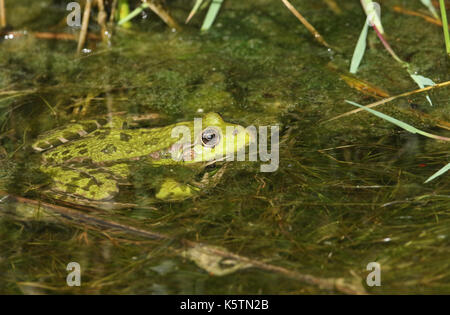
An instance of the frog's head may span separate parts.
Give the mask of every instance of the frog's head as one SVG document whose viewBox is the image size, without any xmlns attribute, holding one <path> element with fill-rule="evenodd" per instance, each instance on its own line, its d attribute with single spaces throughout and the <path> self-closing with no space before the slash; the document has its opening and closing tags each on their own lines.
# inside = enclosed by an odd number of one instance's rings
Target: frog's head
<svg viewBox="0 0 450 315">
<path fill-rule="evenodd" d="M 206 161 L 219 160 L 223 160 L 228 156 L 233 155 L 246 147 L 253 140 L 253 136 L 243 127 L 239 125 L 225 122 L 219 114 L 215 113 L 207 113 L 202 120 L 202 130 L 194 135 L 194 149 L 196 160 Z"/>
</svg>

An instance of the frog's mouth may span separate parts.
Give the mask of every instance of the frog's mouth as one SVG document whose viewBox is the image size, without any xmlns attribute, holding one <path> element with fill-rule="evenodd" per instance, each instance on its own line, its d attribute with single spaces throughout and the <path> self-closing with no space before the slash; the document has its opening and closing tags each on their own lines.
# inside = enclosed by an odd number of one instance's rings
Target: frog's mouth
<svg viewBox="0 0 450 315">
<path fill-rule="evenodd" d="M 179 143 L 175 143 L 170 147 L 169 152 L 170 156 L 173 160 L 182 162 L 185 161 L 193 161 L 195 156 L 194 145 L 195 144 Z"/>
</svg>

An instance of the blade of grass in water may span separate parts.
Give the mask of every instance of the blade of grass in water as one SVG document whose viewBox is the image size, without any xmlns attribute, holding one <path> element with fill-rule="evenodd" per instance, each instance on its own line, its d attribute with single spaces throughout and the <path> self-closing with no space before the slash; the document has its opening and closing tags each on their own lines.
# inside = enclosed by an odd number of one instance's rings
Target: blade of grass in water
<svg viewBox="0 0 450 315">
<path fill-rule="evenodd" d="M 384 33 L 379 14 L 381 13 L 376 10 L 380 10 L 379 5 L 370 0 L 361 0 L 361 4 L 367 16 L 366 23 L 370 23 L 385 48 L 397 62 L 401 64 L 408 72 L 408 73 L 420 88 L 423 88 L 428 85 L 434 85 L 434 82 L 430 79 L 417 74 L 411 70 L 412 68 L 409 63 L 402 60 L 394 51 L 384 37 L 383 34 Z M 357 63 L 358 58 L 361 57 L 362 59 L 361 51 L 357 51 L 359 55 L 356 54 L 358 45 L 363 45 L 359 42 L 362 40 L 362 36 L 365 28 L 361 34 L 353 56 L 352 61 L 350 72 L 355 74 L 360 63 Z M 426 96 L 428 102 L 432 105 L 433 104 L 429 96 Z M 361 46 L 361 50 L 362 48 L 365 46 Z"/>
<path fill-rule="evenodd" d="M 409 69 L 408 71 L 411 77 L 417 84 L 420 88 L 424 88 L 427 86 L 434 86 L 435 84 L 432 80 L 426 77 L 420 75 L 412 74 L 412 73 Z M 433 104 L 429 96 L 427 94 L 426 97 L 431 106 L 433 106 Z"/>
<path fill-rule="evenodd" d="M 346 102 L 350 104 L 361 108 L 373 114 L 394 124 L 414 134 L 417 133 L 427 137 L 439 140 L 450 141 L 450 138 L 435 135 L 422 131 L 408 124 L 387 115 L 351 101 L 346 100 Z M 450 168 L 450 163 L 449 163 L 437 172 L 427 179 L 424 183 L 426 183 L 434 179 L 448 171 Z"/>
<path fill-rule="evenodd" d="M 440 20 L 440 18 L 436 10 L 431 1 L 432 0 L 421 0 L 422 4 L 426 6 L 433 16 L 438 20 Z"/>
<path fill-rule="evenodd" d="M 366 48 L 366 41 L 369 25 L 366 21 L 365 23 L 357 43 L 352 57 L 350 69 L 350 73 L 351 73 L 355 74 L 357 71 L 359 67 L 361 61 L 364 55 Z"/>
<path fill-rule="evenodd" d="M 200 7 L 203 1 L 204 0 L 196 0 L 196 1 L 185 22 L 187 24 L 190 20 L 196 13 Z"/>
<path fill-rule="evenodd" d="M 433 139 L 446 141 L 450 141 L 450 138 L 445 137 L 432 134 L 425 132 L 414 127 L 406 123 L 387 115 L 377 111 L 351 101 L 346 100 L 346 102 L 352 105 L 356 106 L 365 110 L 375 115 L 380 118 L 381 118 L 406 130 L 414 134 L 419 134 Z"/>
<path fill-rule="evenodd" d="M 222 4 L 223 0 L 213 0 L 209 8 L 206 16 L 204 20 L 203 24 L 201 28 L 201 31 L 205 31 L 209 30 L 215 19 L 219 11 Z"/>
<path fill-rule="evenodd" d="M 143 3 L 143 4 L 124 17 L 118 22 L 118 25 L 122 25 L 126 23 L 141 13 L 144 9 L 149 7 L 147 3 Z"/>
<path fill-rule="evenodd" d="M 443 175 L 446 172 L 450 170 L 450 163 L 449 163 L 442 168 L 427 179 L 424 183 L 427 183 L 431 181 L 439 176 Z"/>
<path fill-rule="evenodd" d="M 427 85 L 434 85 L 434 82 L 430 79 L 420 75 L 417 75 L 412 69 L 411 65 L 398 57 L 389 44 L 374 24 L 373 28 L 377 35 L 380 40 L 384 46 L 386 50 L 390 53 L 392 57 L 406 69 L 408 73 L 420 88 L 424 88 L 426 84 Z M 429 105 L 433 106 L 431 99 L 427 96 L 426 95 L 427 101 L 431 104 Z"/>
<path fill-rule="evenodd" d="M 444 2 L 444 0 L 440 0 L 440 4 L 441 14 L 443 26 L 444 36 L 447 53 L 450 57 L 450 40 L 449 29 L 447 20 L 446 9 Z"/>
</svg>

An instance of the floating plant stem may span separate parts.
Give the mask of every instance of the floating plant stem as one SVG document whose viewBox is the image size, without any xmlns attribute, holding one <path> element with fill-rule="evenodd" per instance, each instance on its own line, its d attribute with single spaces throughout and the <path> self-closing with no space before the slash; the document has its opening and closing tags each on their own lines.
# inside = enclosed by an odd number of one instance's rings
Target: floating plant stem
<svg viewBox="0 0 450 315">
<path fill-rule="evenodd" d="M 101 27 L 101 36 L 104 43 L 108 43 L 109 38 L 106 25 L 107 14 L 106 13 L 103 0 L 97 0 L 97 5 L 99 10 L 98 15 L 98 23 Z"/>
<path fill-rule="evenodd" d="M 299 21 L 303 24 L 319 43 L 328 48 L 332 48 L 330 46 L 324 39 L 316 29 L 298 12 L 292 5 L 288 0 L 282 0 L 282 1 L 287 8 L 294 14 Z"/>
<path fill-rule="evenodd" d="M 115 23 L 114 22 L 116 11 L 118 0 L 113 0 L 111 7 L 111 11 L 109 19 L 109 23 L 111 24 Z"/>
<path fill-rule="evenodd" d="M 365 108 L 372 108 L 389 102 L 402 97 L 408 96 L 419 93 L 425 92 L 433 89 L 450 85 L 450 81 L 445 81 L 447 82 L 438 83 L 434 85 L 419 89 L 403 93 L 395 96 L 389 97 L 379 101 L 370 104 L 365 106 Z M 324 122 L 327 122 L 340 118 L 351 115 L 363 110 L 362 108 L 359 108 L 354 110 L 341 114 L 326 121 Z"/>
<path fill-rule="evenodd" d="M 391 55 L 395 60 L 404 66 L 408 65 L 407 64 L 397 56 L 397 55 L 393 50 L 387 41 L 386 41 L 381 33 L 375 25 L 373 25 L 373 28 L 377 35 L 380 40 L 385 48 Z"/>
<path fill-rule="evenodd" d="M 404 122 L 392 117 L 380 112 L 354 102 L 346 100 L 346 102 L 352 105 L 356 106 L 373 114 L 378 117 L 398 126 L 407 131 L 414 134 L 419 134 L 436 140 L 449 141 L 450 141 L 450 138 L 445 137 L 432 134 L 426 132 L 416 128 Z"/>
<path fill-rule="evenodd" d="M 351 101 L 346 100 L 346 102 L 352 105 L 356 106 L 373 114 L 380 118 L 381 118 L 393 124 L 394 124 L 411 133 L 416 134 L 416 133 L 436 140 L 450 141 L 450 138 L 445 137 L 432 134 L 426 132 L 416 128 L 404 122 L 392 117 L 377 111 Z M 448 171 L 450 168 L 450 163 L 449 163 L 437 172 L 427 179 L 424 183 L 426 183 L 434 179 Z"/>
<path fill-rule="evenodd" d="M 87 32 L 89 22 L 90 12 L 91 10 L 92 0 L 87 0 L 86 3 L 84 10 L 83 17 L 82 25 L 78 43 L 77 52 L 77 54 L 79 54 L 83 48 L 85 43 Z"/>
<path fill-rule="evenodd" d="M 0 27 L 2 28 L 6 27 L 6 16 L 5 5 L 4 0 L 0 0 Z"/>
</svg>

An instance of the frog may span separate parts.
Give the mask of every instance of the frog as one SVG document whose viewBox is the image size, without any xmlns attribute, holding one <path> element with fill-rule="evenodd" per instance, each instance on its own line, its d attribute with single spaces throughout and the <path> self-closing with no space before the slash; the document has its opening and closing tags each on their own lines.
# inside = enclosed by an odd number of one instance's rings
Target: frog
<svg viewBox="0 0 450 315">
<path fill-rule="evenodd" d="M 134 128 L 129 126 L 129 120 L 120 116 L 74 122 L 40 135 L 32 145 L 33 149 L 41 155 L 39 170 L 51 178 L 45 193 L 55 199 L 60 199 L 78 203 L 99 205 L 113 202 L 122 187 L 128 184 L 133 170 L 133 165 L 138 162 L 153 167 L 169 167 L 173 166 L 192 167 L 201 170 L 209 166 L 228 161 L 230 156 L 246 148 L 254 140 L 251 134 L 241 125 L 227 122 L 216 112 L 207 113 L 197 120 L 183 121 L 159 127 Z M 206 171 L 201 180 L 193 183 L 184 183 L 172 177 L 164 178 L 154 196 L 157 201 L 179 201 L 199 195 L 205 187 L 217 185 L 227 166 L 223 165 L 212 175 Z"/>
</svg>

